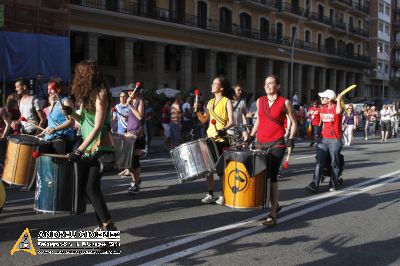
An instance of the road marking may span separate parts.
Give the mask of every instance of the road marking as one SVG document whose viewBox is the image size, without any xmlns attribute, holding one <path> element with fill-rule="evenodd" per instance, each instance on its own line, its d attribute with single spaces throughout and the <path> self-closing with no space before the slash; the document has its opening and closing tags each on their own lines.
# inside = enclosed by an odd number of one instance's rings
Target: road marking
<svg viewBox="0 0 400 266">
<path fill-rule="evenodd" d="M 179 240 L 164 244 L 145 250 L 130 254 L 97 264 L 98 265 L 115 265 L 120 264 L 153 254 L 201 239 L 214 234 L 228 230 L 237 228 L 261 219 L 266 217 L 265 213 L 244 220 L 237 223 L 216 228 L 194 234 L 193 235 Z M 299 202 L 289 206 L 285 206 L 281 212 L 282 213 L 314 202 L 319 200 L 337 195 L 337 194 L 357 192 L 355 189 L 380 180 L 384 178 L 400 174 L 400 170 L 398 170 L 385 175 L 370 179 L 338 191 L 321 194 L 307 198 L 306 198 Z M 247 235 L 252 233 L 255 229 L 260 230 L 265 227 L 257 228 L 251 228 L 241 232 L 231 235 L 241 234 L 250 230 L 250 233 L 246 233 Z M 279 219 L 280 222 L 286 221 L 286 217 L 290 217 L 290 215 Z M 185 257 L 190 253 L 185 253 Z M 296 213 L 301 213 L 301 211 Z"/>
<path fill-rule="evenodd" d="M 317 156 L 315 154 L 313 155 L 298 157 L 294 157 L 293 159 L 295 160 L 308 158 Z"/>
<path fill-rule="evenodd" d="M 14 200 L 10 200 L 5 202 L 5 204 L 15 203 L 24 201 L 33 200 L 34 200 L 34 197 L 29 197 L 31 198 L 26 198 Z"/>
<path fill-rule="evenodd" d="M 254 227 L 235 233 L 231 234 L 215 240 L 190 248 L 186 249 L 164 257 L 151 261 L 147 262 L 141 265 L 161 265 L 199 252 L 213 247 L 239 238 L 244 237 L 262 230 L 265 230 L 265 227 L 259 224 Z M 291 220 L 298 217 L 334 204 L 357 195 L 380 187 L 389 183 L 400 179 L 400 176 L 398 176 L 382 182 L 377 184 L 362 188 L 362 189 L 355 191 L 349 193 L 344 195 L 325 202 L 321 203 L 291 214 L 279 219 L 280 223 Z"/>
</svg>

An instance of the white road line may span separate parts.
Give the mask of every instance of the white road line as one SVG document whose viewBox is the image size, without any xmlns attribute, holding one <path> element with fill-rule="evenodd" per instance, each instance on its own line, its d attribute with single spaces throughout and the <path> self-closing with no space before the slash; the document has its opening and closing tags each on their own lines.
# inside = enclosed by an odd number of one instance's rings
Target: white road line
<svg viewBox="0 0 400 266">
<path fill-rule="evenodd" d="M 317 156 L 314 154 L 315 155 L 311 155 L 299 157 L 294 157 L 293 159 L 295 160 L 308 158 Z"/>
<path fill-rule="evenodd" d="M 265 217 L 265 214 L 261 214 L 244 220 L 240 222 L 234 224 L 228 225 L 197 233 L 193 235 L 179 240 L 164 244 L 145 250 L 130 254 L 101 263 L 96 265 L 115 265 L 127 262 L 159 252 L 201 239 L 214 234 L 228 230 L 240 227 Z M 351 193 L 355 189 L 380 180 L 384 178 L 400 174 L 400 170 L 398 170 L 379 177 L 373 178 L 367 180 L 349 187 L 342 190 L 339 190 L 333 193 L 326 193 L 306 198 L 299 202 L 289 206 L 285 206 L 281 212 L 282 213 L 311 203 L 322 199 L 331 197 L 334 195 L 344 193 Z M 283 218 L 278 221 L 286 221 Z M 252 227 L 251 230 L 255 230 Z"/>
<path fill-rule="evenodd" d="M 31 198 L 26 198 L 14 200 L 10 200 L 5 202 L 5 204 L 9 204 L 14 203 L 26 201 L 30 200 L 34 200 L 34 197 L 29 197 Z"/>
<path fill-rule="evenodd" d="M 175 253 L 146 263 L 141 265 L 161 265 L 174 260 L 188 256 L 221 244 L 255 233 L 262 230 L 266 230 L 264 226 L 258 224 L 254 227 L 249 228 L 245 230 L 232 234 L 223 237 L 197 246 L 180 251 Z M 397 176 L 386 181 L 357 190 L 344 195 L 308 208 L 291 214 L 279 219 L 280 223 L 291 220 L 298 217 L 323 208 L 357 195 L 380 187 L 386 184 L 400 179 L 400 176 Z"/>
</svg>

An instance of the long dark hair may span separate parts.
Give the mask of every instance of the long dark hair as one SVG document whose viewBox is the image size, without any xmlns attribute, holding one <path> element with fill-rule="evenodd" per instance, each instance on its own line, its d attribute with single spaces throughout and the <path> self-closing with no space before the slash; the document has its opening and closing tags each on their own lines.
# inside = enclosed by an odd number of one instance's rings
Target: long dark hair
<svg viewBox="0 0 400 266">
<path fill-rule="evenodd" d="M 232 99 L 234 92 L 229 81 L 229 80 L 222 76 L 215 77 L 217 78 L 220 82 L 222 89 L 223 87 L 222 95 L 230 99 Z"/>
<path fill-rule="evenodd" d="M 97 97 L 106 97 L 108 101 L 108 105 L 110 105 L 112 100 L 110 90 L 105 86 L 102 75 L 99 69 L 97 62 L 93 60 L 84 60 L 77 64 L 75 68 L 74 78 L 72 84 L 72 92 L 77 102 L 81 103 L 85 109 L 91 112 L 95 112 L 95 104 Z"/>
</svg>

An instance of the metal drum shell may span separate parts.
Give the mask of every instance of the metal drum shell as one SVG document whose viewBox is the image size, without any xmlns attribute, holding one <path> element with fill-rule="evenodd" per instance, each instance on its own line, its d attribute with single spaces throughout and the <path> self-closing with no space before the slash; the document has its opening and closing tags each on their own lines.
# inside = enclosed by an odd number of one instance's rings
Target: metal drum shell
<svg viewBox="0 0 400 266">
<path fill-rule="evenodd" d="M 215 143 L 214 139 L 201 139 L 193 141 L 182 144 L 174 149 L 170 151 L 173 160 L 178 173 L 178 178 L 181 183 L 187 182 L 198 179 L 203 178 L 216 172 L 215 165 L 216 167 L 216 161 L 218 158 L 218 150 Z"/>
<path fill-rule="evenodd" d="M 37 160 L 37 175 L 34 205 L 34 210 L 39 213 L 66 214 L 71 214 L 73 213 L 74 187 L 74 163 L 65 159 L 55 158 L 47 156 L 40 156 Z"/>
<path fill-rule="evenodd" d="M 132 168 L 132 164 L 133 160 L 135 145 L 136 138 L 135 137 L 131 137 L 128 135 L 121 134 L 117 133 L 113 133 L 112 136 L 116 151 L 115 152 L 115 162 L 117 169 L 127 169 Z"/>
<path fill-rule="evenodd" d="M 253 176 L 250 176 L 249 171 L 242 162 L 235 161 L 233 160 L 228 163 L 225 168 L 224 172 L 223 195 L 224 193 L 225 206 L 240 210 L 251 210 L 263 208 L 266 200 L 266 169 L 263 171 Z M 265 155 L 263 151 L 244 150 L 239 152 L 246 153 L 250 155 L 250 156 Z"/>
</svg>

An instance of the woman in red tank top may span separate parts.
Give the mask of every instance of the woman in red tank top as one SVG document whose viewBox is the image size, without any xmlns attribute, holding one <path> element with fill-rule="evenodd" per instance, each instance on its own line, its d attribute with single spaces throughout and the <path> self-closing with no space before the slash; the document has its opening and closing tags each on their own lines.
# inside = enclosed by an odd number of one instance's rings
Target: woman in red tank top
<svg viewBox="0 0 400 266">
<path fill-rule="evenodd" d="M 260 97 L 257 101 L 258 119 L 257 119 L 247 142 L 251 142 L 256 135 L 258 145 L 267 151 L 268 156 L 267 157 L 269 167 L 268 169 L 268 178 L 271 178 L 272 187 L 271 204 L 271 210 L 263 224 L 269 228 L 277 224 L 277 214 L 281 209 L 278 203 L 279 199 L 279 190 L 277 180 L 279 170 L 287 146 L 293 149 L 294 145 L 294 139 L 296 135 L 297 123 L 291 102 L 287 99 L 279 95 L 280 82 L 278 77 L 274 75 L 270 75 L 266 77 L 264 88 L 266 92 L 267 96 Z M 286 114 L 291 121 L 290 128 L 290 133 L 288 141 L 285 143 L 284 137 L 285 135 L 285 130 L 284 126 L 286 118 Z"/>
</svg>

